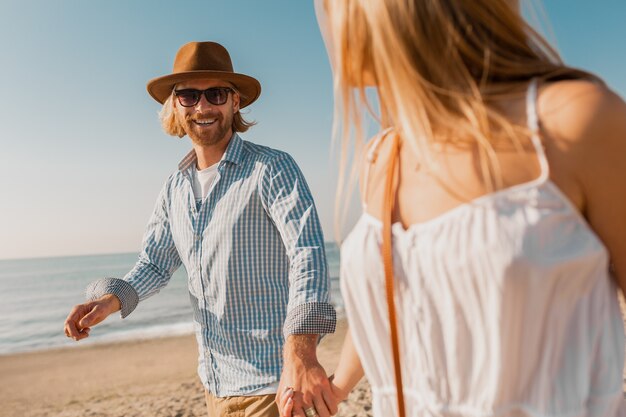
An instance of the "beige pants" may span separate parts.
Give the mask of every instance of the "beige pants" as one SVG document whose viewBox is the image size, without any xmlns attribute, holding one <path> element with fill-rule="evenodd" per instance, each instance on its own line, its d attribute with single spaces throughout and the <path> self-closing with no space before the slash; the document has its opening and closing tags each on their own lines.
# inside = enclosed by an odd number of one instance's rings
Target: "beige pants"
<svg viewBox="0 0 626 417">
<path fill-rule="evenodd" d="M 209 393 L 205 389 L 205 395 L 209 417 L 279 417 L 279 411 L 274 401 L 276 395 L 246 396 L 216 397 Z"/>
</svg>

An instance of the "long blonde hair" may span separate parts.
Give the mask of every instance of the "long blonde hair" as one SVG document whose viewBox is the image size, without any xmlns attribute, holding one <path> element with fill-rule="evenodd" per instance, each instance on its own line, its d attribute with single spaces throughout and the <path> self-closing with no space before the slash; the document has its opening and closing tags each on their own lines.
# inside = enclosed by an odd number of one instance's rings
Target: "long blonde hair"
<svg viewBox="0 0 626 417">
<path fill-rule="evenodd" d="M 453 138 L 445 141 L 466 141 L 478 145 L 481 175 L 488 190 L 501 188 L 500 170 L 490 138 L 495 132 L 514 141 L 527 132 L 487 105 L 487 101 L 507 93 L 506 85 L 522 84 L 533 78 L 550 79 L 583 77 L 588 74 L 566 67 L 550 44 L 527 23 L 509 0 L 326 0 L 324 4 L 330 28 L 331 59 L 334 64 L 335 114 L 334 133 L 342 137 L 340 152 L 341 157 L 339 185 L 337 191 L 337 208 L 341 207 L 340 196 L 348 195 L 346 185 L 353 184 L 359 165 L 353 163 L 348 182 L 345 175 L 350 151 L 355 161 L 361 161 L 364 147 L 362 119 L 363 110 L 372 111 L 366 95 L 366 88 L 371 81 L 378 89 L 381 111 L 385 117 L 380 121 L 382 127 L 393 127 L 403 140 L 413 147 L 425 166 L 430 163 L 429 147 L 436 138 Z"/>
</svg>

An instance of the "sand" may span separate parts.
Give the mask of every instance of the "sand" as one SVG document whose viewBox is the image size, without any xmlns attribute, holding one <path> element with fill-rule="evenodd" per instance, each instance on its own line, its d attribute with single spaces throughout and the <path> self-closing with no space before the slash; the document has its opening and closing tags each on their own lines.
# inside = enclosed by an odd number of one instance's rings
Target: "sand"
<svg viewBox="0 0 626 417">
<path fill-rule="evenodd" d="M 149 417 L 179 417 L 206 416 L 203 388 L 196 374 L 197 352 L 195 336 L 186 336 L 44 351 L 40 352 L 0 356 L 0 416 L 23 417 L 57 416 L 66 417 Z M 352 392 L 347 400 L 340 405 L 338 417 L 371 417 L 371 393 L 367 382 L 364 378 Z M 318 350 L 318 358 L 329 374 L 335 369 L 347 327 L 346 321 L 339 321 L 336 333 L 323 339 Z M 624 300 L 620 297 L 621 311 L 626 312 Z"/>
<path fill-rule="evenodd" d="M 0 356 L 0 416 L 23 417 L 55 416 L 70 417 L 175 416 L 179 417 L 206 416 L 203 388 L 196 373 L 197 359 L 197 347 L 194 335 L 54 350 L 4 356 Z M 346 321 L 339 321 L 337 332 L 324 338 L 318 350 L 319 360 L 330 374 L 335 368 L 346 329 Z M 339 416 L 370 416 L 370 395 L 367 383 L 363 380 L 347 401 L 340 406 Z"/>
</svg>

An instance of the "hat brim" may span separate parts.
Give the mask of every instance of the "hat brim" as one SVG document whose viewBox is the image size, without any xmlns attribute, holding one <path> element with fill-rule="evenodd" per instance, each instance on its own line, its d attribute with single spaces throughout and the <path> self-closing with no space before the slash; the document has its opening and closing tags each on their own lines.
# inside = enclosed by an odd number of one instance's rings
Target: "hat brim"
<svg viewBox="0 0 626 417">
<path fill-rule="evenodd" d="M 240 95 L 240 108 L 243 108 L 253 103 L 260 96 L 261 88 L 259 81 L 252 77 L 242 74 L 223 71 L 191 71 L 172 74 L 155 78 L 149 81 L 147 85 L 147 91 L 156 101 L 162 104 L 167 100 L 176 84 L 184 81 L 204 79 L 217 79 L 226 81 L 234 85 Z"/>
</svg>

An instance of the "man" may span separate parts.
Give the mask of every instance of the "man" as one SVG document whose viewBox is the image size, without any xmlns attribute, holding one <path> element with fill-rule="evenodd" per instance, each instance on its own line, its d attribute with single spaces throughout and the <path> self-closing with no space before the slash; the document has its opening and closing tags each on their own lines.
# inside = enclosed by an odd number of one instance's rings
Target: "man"
<svg viewBox="0 0 626 417">
<path fill-rule="evenodd" d="M 321 334 L 334 332 L 336 320 L 334 308 L 329 304 L 329 283 L 322 233 L 312 197 L 300 170 L 289 154 L 241 140 L 237 132 L 245 132 L 252 124 L 245 121 L 238 110 L 256 101 L 261 91 L 260 83 L 252 77 L 234 72 L 229 54 L 223 46 L 212 42 L 191 42 L 180 48 L 175 59 L 173 73 L 151 80 L 147 86 L 149 94 L 163 106 L 160 116 L 164 130 L 169 134 L 190 137 L 193 147 L 164 185 L 144 236 L 143 249 L 135 266 L 123 279 L 109 278 L 94 282 L 87 288 L 88 302 L 75 306 L 65 322 L 65 334 L 78 341 L 88 336 L 90 328 L 118 309 L 124 318 L 133 311 L 139 302 L 153 295 L 166 285 L 174 271 L 183 263 L 188 274 L 188 284 L 200 354 L 198 372 L 205 388 L 209 415 L 278 416 L 276 392 L 294 392 L 294 416 L 325 416 L 336 412 L 336 402 L 323 369 L 316 358 L 316 346 Z"/>
</svg>

